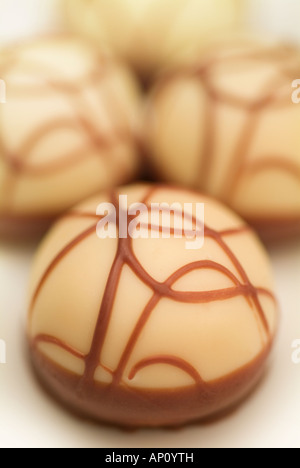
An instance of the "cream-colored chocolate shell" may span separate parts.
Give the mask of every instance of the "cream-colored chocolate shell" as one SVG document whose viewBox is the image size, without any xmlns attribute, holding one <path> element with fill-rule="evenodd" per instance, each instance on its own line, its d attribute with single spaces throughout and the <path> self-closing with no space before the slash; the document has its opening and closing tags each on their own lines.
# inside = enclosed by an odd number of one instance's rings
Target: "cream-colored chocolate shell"
<svg viewBox="0 0 300 468">
<path fill-rule="evenodd" d="M 78 202 L 100 190 L 128 182 L 136 175 L 139 166 L 138 141 L 140 125 L 140 94 L 134 78 L 128 70 L 82 40 L 69 37 L 53 37 L 2 50 L 0 54 L 0 76 L 6 86 L 6 103 L 0 105 L 0 223 L 20 221 L 20 227 L 24 224 L 37 223 L 41 220 L 57 216 Z"/>
<path fill-rule="evenodd" d="M 137 71 L 146 78 L 158 69 L 173 61 L 180 61 L 196 53 L 206 40 L 225 31 L 231 31 L 236 28 L 240 20 L 242 4 L 241 0 L 108 0 L 96 0 L 92 1 L 82 0 L 65 0 L 65 13 L 67 21 L 71 29 L 93 39 L 99 45 L 108 44 L 117 54 L 131 63 Z"/>
<path fill-rule="evenodd" d="M 28 334 L 32 358 L 38 374 L 47 387 L 69 406 L 90 417 L 127 426 L 148 426 L 181 424 L 211 415 L 236 403 L 252 388 L 260 376 L 271 347 L 277 326 L 277 307 L 271 270 L 267 255 L 254 233 L 235 215 L 214 200 L 196 193 L 170 187 L 142 185 L 122 188 L 119 193 L 100 195 L 79 206 L 59 221 L 46 238 L 35 258 L 31 277 Z M 162 239 L 162 233 L 166 227 L 173 227 L 173 221 L 161 220 L 159 238 L 100 239 L 95 232 L 100 217 L 96 215 L 97 206 L 102 202 L 113 203 L 119 213 L 118 194 L 128 195 L 128 204 L 144 202 L 148 207 L 152 203 L 181 203 L 205 203 L 205 236 L 203 248 L 188 251 L 185 238 L 176 238 L 171 228 L 171 238 Z M 144 218 L 139 237 L 148 232 L 148 224 Z M 174 220 L 180 213 L 175 210 Z"/>
<path fill-rule="evenodd" d="M 189 187 L 202 189 L 224 202 L 267 235 L 282 235 L 300 230 L 300 146 L 299 137 L 300 107 L 292 97 L 298 92 L 292 85 L 300 76 L 300 54 L 298 50 L 286 46 L 248 42 L 238 43 L 234 42 L 211 50 L 203 61 L 195 65 L 180 68 L 162 78 L 153 93 L 149 103 L 145 129 L 147 142 L 153 165 L 160 177 L 167 181 L 182 184 Z"/>
</svg>

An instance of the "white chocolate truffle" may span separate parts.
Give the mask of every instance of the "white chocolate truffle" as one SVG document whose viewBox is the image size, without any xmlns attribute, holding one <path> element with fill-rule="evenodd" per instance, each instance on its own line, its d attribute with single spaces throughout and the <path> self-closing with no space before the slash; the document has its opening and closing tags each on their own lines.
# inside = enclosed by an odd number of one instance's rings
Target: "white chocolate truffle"
<svg viewBox="0 0 300 468">
<path fill-rule="evenodd" d="M 161 179 L 193 188 L 201 189 L 223 201 L 259 230 L 264 237 L 280 237 L 300 232 L 300 141 L 299 136 L 300 106 L 293 102 L 292 93 L 298 93 L 292 85 L 300 75 L 300 51 L 288 46 L 245 41 L 240 44 L 234 43 L 217 47 L 209 52 L 204 60 L 191 66 L 182 67 L 163 77 L 155 89 L 150 100 L 145 129 L 148 148 L 153 165 Z"/>
<path fill-rule="evenodd" d="M 43 222 L 56 217 L 75 204 L 98 191 L 128 182 L 134 178 L 139 168 L 139 150 L 141 95 L 135 79 L 128 70 L 83 40 L 70 37 L 53 37 L 2 50 L 0 54 L 0 76 L 6 86 L 6 103 L 0 105 L 0 225 L 3 230 L 20 230 L 20 236 L 28 229 L 32 230 L 42 226 Z"/>
<path fill-rule="evenodd" d="M 272 345 L 277 326 L 277 309 L 269 260 L 255 234 L 237 216 L 214 200 L 195 192 L 164 186 L 139 185 L 120 189 L 113 194 L 104 194 L 94 197 L 73 210 L 56 224 L 43 243 L 35 259 L 31 279 L 28 324 L 28 337 L 33 364 L 41 380 L 52 393 L 75 411 L 95 419 L 124 426 L 168 426 L 185 424 L 224 410 L 240 401 L 259 380 Z M 172 216 L 160 216 L 160 221 L 151 225 L 156 236 L 150 237 L 150 215 L 147 211 L 138 221 L 138 233 L 134 239 L 123 234 L 114 238 L 99 238 L 96 233 L 97 225 L 102 218 L 96 214 L 99 203 L 111 203 L 118 215 L 110 219 L 114 226 L 120 226 L 120 220 L 127 216 L 126 231 L 130 232 L 130 224 L 134 221 L 132 204 L 143 203 L 149 208 L 162 203 L 161 213 L 168 214 L 166 206 L 176 204 Z M 196 224 L 195 203 L 205 203 L 204 247 L 190 250 L 186 248 L 187 236 L 179 237 L 175 220 L 182 219 L 180 208 L 189 203 L 187 215 Z M 120 194 L 128 197 L 127 207 L 120 201 Z M 170 238 L 163 238 L 169 228 Z"/>
<path fill-rule="evenodd" d="M 71 28 L 87 37 L 91 38 L 100 45 L 107 44 L 120 56 L 130 62 L 135 69 L 145 78 L 157 70 L 173 61 L 183 60 L 187 56 L 196 53 L 207 39 L 227 31 L 231 31 L 237 27 L 241 12 L 241 0 L 108 0 L 96 0 L 92 1 L 82 0 L 65 0 L 65 8 L 66 16 Z"/>
</svg>

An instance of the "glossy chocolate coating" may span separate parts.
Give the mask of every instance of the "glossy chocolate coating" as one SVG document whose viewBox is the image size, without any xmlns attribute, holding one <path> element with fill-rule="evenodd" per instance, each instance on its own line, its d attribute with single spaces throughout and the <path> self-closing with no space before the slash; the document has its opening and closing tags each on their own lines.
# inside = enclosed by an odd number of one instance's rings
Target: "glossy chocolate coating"
<svg viewBox="0 0 300 468">
<path fill-rule="evenodd" d="M 213 200 L 200 194 L 170 187 L 141 185 L 120 189 L 119 193 L 103 194 L 88 201 L 71 212 L 56 225 L 45 240 L 35 260 L 31 279 L 28 327 L 28 337 L 32 359 L 37 373 L 47 388 L 66 404 L 83 415 L 102 421 L 125 426 L 168 426 L 185 424 L 224 410 L 240 401 L 254 386 L 261 375 L 272 344 L 277 325 L 277 304 L 274 296 L 272 275 L 267 256 L 256 236 L 238 217 Z M 171 231 L 171 239 L 145 239 L 99 239 L 96 234 L 97 224 L 101 218 L 95 214 L 98 203 L 111 202 L 119 213 L 118 194 L 128 194 L 129 203 L 143 202 L 148 206 L 152 203 L 205 203 L 205 244 L 200 250 L 185 250 L 185 239 L 174 238 L 175 232 Z M 162 233 L 167 226 L 161 223 L 157 228 Z M 148 231 L 150 226 L 142 223 L 141 229 Z"/>
</svg>

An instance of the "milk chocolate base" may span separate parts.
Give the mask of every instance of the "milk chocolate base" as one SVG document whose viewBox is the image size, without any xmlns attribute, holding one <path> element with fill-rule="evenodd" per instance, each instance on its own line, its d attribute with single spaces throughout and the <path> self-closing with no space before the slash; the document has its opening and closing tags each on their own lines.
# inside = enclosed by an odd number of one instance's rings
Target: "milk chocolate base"
<svg viewBox="0 0 300 468">
<path fill-rule="evenodd" d="M 266 362 L 271 346 L 267 347 L 257 358 L 247 365 L 224 378 L 208 383 L 204 383 L 201 389 L 197 386 L 180 389 L 161 390 L 145 389 L 132 389 L 122 384 L 117 387 L 106 386 L 95 381 L 83 389 L 80 386 L 80 377 L 62 368 L 51 361 L 32 346 L 30 350 L 34 369 L 41 383 L 48 391 L 62 402 L 64 406 L 79 415 L 94 420 L 126 428 L 149 427 L 178 427 L 212 417 L 236 406 L 250 393 L 262 377 Z"/>
<path fill-rule="evenodd" d="M 56 219 L 56 217 L 52 216 L 44 217 L 40 216 L 34 217 L 35 216 L 29 217 L 21 216 L 15 217 L 11 216 L 3 217 L 0 216 L 0 240 L 27 240 L 38 239 L 42 237 L 47 231 Z"/>
<path fill-rule="evenodd" d="M 294 238 L 299 238 L 300 234 L 300 218 L 272 219 L 254 219 L 248 218 L 247 220 L 250 225 L 258 232 L 263 241 L 267 242 L 287 240 Z"/>
</svg>

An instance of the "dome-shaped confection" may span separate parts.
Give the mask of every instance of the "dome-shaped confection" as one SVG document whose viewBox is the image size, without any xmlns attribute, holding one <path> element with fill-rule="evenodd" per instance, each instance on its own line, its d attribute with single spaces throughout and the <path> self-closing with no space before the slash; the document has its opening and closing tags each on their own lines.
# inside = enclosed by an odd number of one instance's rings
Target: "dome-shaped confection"
<svg viewBox="0 0 300 468">
<path fill-rule="evenodd" d="M 168 426 L 185 424 L 224 410 L 240 401 L 258 381 L 271 348 L 277 326 L 277 309 L 269 260 L 256 235 L 237 216 L 212 199 L 197 193 L 163 186 L 141 185 L 123 188 L 116 192 L 97 196 L 80 205 L 59 221 L 46 238 L 35 259 L 31 278 L 28 337 L 32 359 L 37 373 L 47 388 L 69 407 L 88 417 L 124 426 Z M 190 247 L 192 227 L 203 225 L 200 207 L 205 203 L 204 243 Z M 181 237 L 178 223 L 185 203 L 185 217 L 191 224 Z M 155 224 L 149 213 L 156 213 L 160 207 L 163 213 Z M 103 214 L 110 227 L 102 235 Z M 174 213 L 167 217 L 169 205 Z M 133 214 L 141 212 L 138 222 Z M 122 230 L 113 233 L 117 225 Z M 128 197 L 124 205 L 124 194 Z"/>
<path fill-rule="evenodd" d="M 199 51 L 208 38 L 215 38 L 219 34 L 238 28 L 243 2 L 239 0 L 108 0 L 95 0 L 91 1 L 83 0 L 65 0 L 65 15 L 70 28 L 86 37 L 93 39 L 95 43 L 100 45 L 107 44 L 120 56 L 129 62 L 140 74 L 145 79 L 149 79 L 154 72 L 170 63 L 183 60 Z"/>
<path fill-rule="evenodd" d="M 300 107 L 292 96 L 297 94 L 296 81 L 300 76 L 300 50 L 283 45 L 244 41 L 234 41 L 211 50 L 203 61 L 173 71 L 163 77 L 154 90 L 149 103 L 145 131 L 152 163 L 159 177 L 164 180 L 203 190 L 223 201 L 259 230 L 265 237 L 289 235 L 300 231 L 300 150 L 299 135 Z"/>
<path fill-rule="evenodd" d="M 70 207 L 100 190 L 130 181 L 136 175 L 139 165 L 140 94 L 134 78 L 128 70 L 82 40 L 69 37 L 54 37 L 0 50 L 0 75 L 6 87 L 6 103 L 0 106 L 0 231 L 18 232 L 21 237 L 25 232 L 38 230 Z"/>
</svg>

